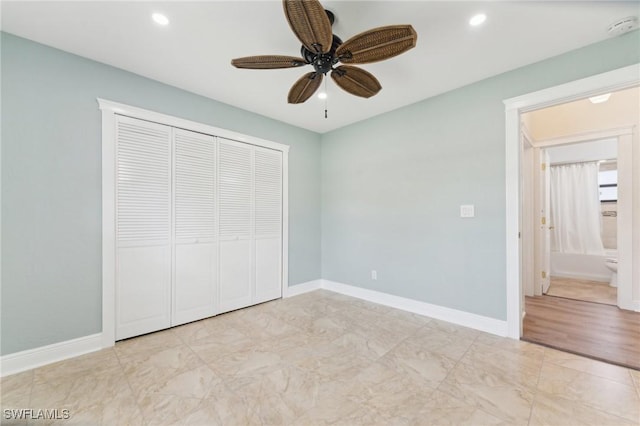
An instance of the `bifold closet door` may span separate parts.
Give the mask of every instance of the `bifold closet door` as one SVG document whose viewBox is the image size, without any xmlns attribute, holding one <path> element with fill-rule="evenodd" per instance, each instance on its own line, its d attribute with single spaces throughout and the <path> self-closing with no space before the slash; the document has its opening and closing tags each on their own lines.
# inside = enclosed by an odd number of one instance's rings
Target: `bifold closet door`
<svg viewBox="0 0 640 426">
<path fill-rule="evenodd" d="M 116 340 L 122 339 L 169 327 L 171 319 L 170 305 L 171 301 L 171 137 L 172 129 L 166 126 L 126 117 L 117 117 L 116 124 L 116 285 Z"/>
<path fill-rule="evenodd" d="M 216 315 L 215 282 L 217 256 L 215 218 L 216 154 L 215 137 L 180 129 L 174 129 L 174 198 L 175 264 L 172 325 L 178 325 Z"/>
<path fill-rule="evenodd" d="M 254 242 L 255 264 L 255 296 L 254 303 L 259 303 L 278 298 L 282 296 L 282 152 L 274 150 L 256 147 L 254 157 Z"/>
<path fill-rule="evenodd" d="M 281 297 L 282 280 L 283 166 L 283 152 L 128 117 L 116 116 L 115 183 L 116 251 L 115 255 L 116 341 L 182 324 Z"/>
<path fill-rule="evenodd" d="M 219 246 L 219 309 L 220 313 L 226 312 L 251 305 L 253 300 L 252 293 L 252 282 L 253 270 L 251 225 L 253 220 L 252 213 L 252 182 L 253 178 L 252 167 L 253 147 L 249 145 L 224 139 L 218 137 L 218 160 Z"/>
</svg>

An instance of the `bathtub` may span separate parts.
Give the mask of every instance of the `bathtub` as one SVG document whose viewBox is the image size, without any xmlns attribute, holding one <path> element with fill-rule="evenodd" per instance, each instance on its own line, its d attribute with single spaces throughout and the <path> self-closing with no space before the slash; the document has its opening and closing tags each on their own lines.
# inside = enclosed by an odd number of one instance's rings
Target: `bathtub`
<svg viewBox="0 0 640 426">
<path fill-rule="evenodd" d="M 551 276 L 573 278 L 590 280 L 595 281 L 609 282 L 611 278 L 611 272 L 605 265 L 604 260 L 608 257 L 613 257 L 617 258 L 617 250 L 612 250 L 606 249 L 605 254 L 601 256 L 595 255 L 573 254 L 561 253 L 556 251 L 552 251 L 550 257 L 551 263 L 550 267 L 551 271 Z"/>
</svg>

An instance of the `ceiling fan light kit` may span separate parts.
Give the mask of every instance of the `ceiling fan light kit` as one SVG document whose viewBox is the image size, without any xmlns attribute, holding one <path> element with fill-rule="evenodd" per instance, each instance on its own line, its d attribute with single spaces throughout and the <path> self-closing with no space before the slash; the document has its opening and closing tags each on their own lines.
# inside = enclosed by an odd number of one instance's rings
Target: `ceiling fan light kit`
<svg viewBox="0 0 640 426">
<path fill-rule="evenodd" d="M 340 88 L 353 95 L 366 98 L 376 95 L 382 88 L 379 82 L 371 73 L 349 64 L 365 64 L 385 60 L 401 54 L 414 47 L 417 41 L 417 34 L 411 25 L 396 25 L 379 27 L 357 34 L 343 43 L 341 39 L 332 33 L 332 25 L 335 20 L 334 14 L 326 9 L 316 0 L 283 0 L 283 4 L 285 16 L 293 32 L 302 44 L 300 57 L 269 55 L 252 56 L 234 59 L 230 62 L 237 68 L 256 69 L 271 69 L 300 67 L 306 65 L 312 65 L 315 70 L 302 76 L 291 88 L 288 95 L 288 102 L 292 104 L 303 103 L 313 95 L 320 86 L 325 75 L 330 72 L 331 78 Z"/>
</svg>

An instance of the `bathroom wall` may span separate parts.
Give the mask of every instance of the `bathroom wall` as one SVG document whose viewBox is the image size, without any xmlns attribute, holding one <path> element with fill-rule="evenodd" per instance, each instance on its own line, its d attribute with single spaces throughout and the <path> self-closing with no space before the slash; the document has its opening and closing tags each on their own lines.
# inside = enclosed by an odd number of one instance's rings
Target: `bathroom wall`
<svg viewBox="0 0 640 426">
<path fill-rule="evenodd" d="M 601 225 L 602 227 L 601 232 L 603 245 L 605 249 L 611 249 L 609 250 L 617 249 L 617 217 L 613 216 L 606 215 L 602 215 Z M 617 212 L 617 203 L 601 203 L 601 212 Z"/>
<path fill-rule="evenodd" d="M 617 138 L 604 140 L 567 145 L 561 145 L 546 149 L 549 154 L 549 159 L 551 164 L 590 161 L 594 161 L 617 158 Z"/>
<path fill-rule="evenodd" d="M 539 140 L 588 132 L 590 131 L 632 126 L 640 124 L 640 88 L 633 88 L 612 93 L 608 101 L 594 105 L 587 99 L 577 101 L 546 108 L 528 113 L 527 126 L 530 134 L 535 140 Z"/>
</svg>

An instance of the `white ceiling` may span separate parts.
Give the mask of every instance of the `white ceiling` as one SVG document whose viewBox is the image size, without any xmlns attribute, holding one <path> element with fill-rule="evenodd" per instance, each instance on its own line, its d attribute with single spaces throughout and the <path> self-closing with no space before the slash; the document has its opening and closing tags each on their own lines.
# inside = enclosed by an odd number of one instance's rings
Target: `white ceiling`
<svg viewBox="0 0 640 426">
<path fill-rule="evenodd" d="M 431 1 L 323 1 L 323 5 L 337 15 L 334 32 L 344 40 L 373 27 L 394 24 L 412 24 L 418 33 L 417 48 L 387 61 L 361 66 L 378 77 L 384 89 L 371 99 L 358 98 L 344 92 L 327 77 L 329 118 L 324 119 L 324 102 L 314 96 L 303 105 L 288 105 L 286 99 L 290 86 L 311 67 L 277 70 L 239 70 L 230 65 L 231 58 L 261 54 L 299 55 L 300 44 L 291 31 L 284 17 L 281 2 L 272 0 L 253 1 L 147 2 L 110 1 L 37 2 L 4 0 L 1 4 L 2 30 L 29 39 L 105 63 L 247 110 L 314 131 L 322 133 L 407 105 L 449 90 L 608 38 L 607 26 L 620 18 L 639 15 L 638 2 L 560 2 L 556 1 L 536 2 L 512 1 L 489 2 Z M 468 19 L 477 12 L 485 12 L 489 18 L 481 27 L 470 28 Z M 155 10 L 164 13 L 170 20 L 170 26 L 160 27 L 149 18 Z"/>
</svg>

